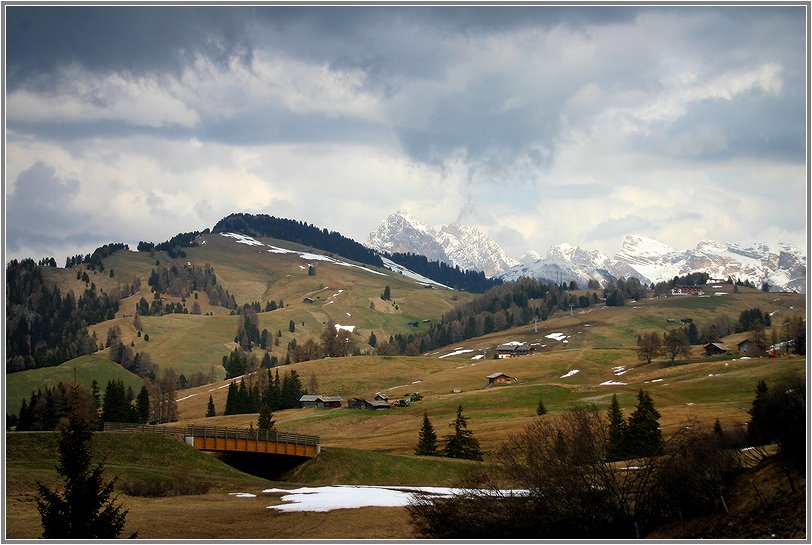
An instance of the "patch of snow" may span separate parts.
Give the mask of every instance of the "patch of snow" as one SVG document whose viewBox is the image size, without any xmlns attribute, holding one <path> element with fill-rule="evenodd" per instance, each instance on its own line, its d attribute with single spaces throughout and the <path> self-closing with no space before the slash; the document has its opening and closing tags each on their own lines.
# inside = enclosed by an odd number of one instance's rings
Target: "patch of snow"
<svg viewBox="0 0 812 545">
<path fill-rule="evenodd" d="M 402 507 L 410 504 L 415 494 L 420 492 L 442 497 L 448 497 L 457 493 L 461 493 L 462 489 L 443 487 L 374 486 L 354 485 L 334 485 L 336 486 L 304 487 L 290 490 L 280 489 L 267 489 L 262 493 L 275 493 L 282 494 L 282 501 L 287 503 L 271 506 L 267 508 L 285 512 L 307 511 L 312 512 L 325 512 L 337 509 L 369 507 Z M 527 491 L 522 490 L 502 491 L 507 494 L 520 495 L 526 495 Z"/>
<path fill-rule="evenodd" d="M 547 335 L 544 337 L 547 338 L 562 341 L 568 337 L 568 336 L 558 332 L 554 332 Z"/>
<path fill-rule="evenodd" d="M 613 385 L 611 386 L 618 385 L 624 385 L 628 384 L 624 382 L 619 382 L 610 380 L 600 383 L 601 386 L 606 386 Z"/>
<path fill-rule="evenodd" d="M 474 356 L 470 359 L 474 360 L 478 360 L 483 358 L 484 356 L 483 354 L 479 354 Z"/>
<path fill-rule="evenodd" d="M 335 303 L 333 302 L 335 301 L 327 301 L 329 302 L 325 303 L 325 306 L 331 304 Z"/>
<path fill-rule="evenodd" d="M 725 292 L 714 292 L 714 296 L 718 296 L 727 295 L 727 293 Z"/>
<path fill-rule="evenodd" d="M 257 498 L 256 494 L 246 493 L 241 492 L 239 493 L 229 493 L 230 496 L 233 496 L 239 498 Z"/>
<path fill-rule="evenodd" d="M 196 394 L 191 394 L 182 398 L 177 399 L 176 402 L 185 400 L 195 396 Z"/>
<path fill-rule="evenodd" d="M 300 270 L 305 270 L 308 268 L 304 266 L 302 266 L 304 265 L 299 265 Z"/>
<path fill-rule="evenodd" d="M 751 359 L 751 358 L 747 356 L 744 356 L 739 359 L 743 360 L 747 360 Z"/>
<path fill-rule="evenodd" d="M 350 314 L 352 313 L 347 312 L 346 315 L 349 317 L 353 316 Z"/>
<path fill-rule="evenodd" d="M 447 357 L 459 355 L 465 353 L 473 352 L 475 350 L 471 349 L 458 349 L 450 353 L 440 356 L 439 355 L 439 359 L 442 359 Z"/>
<path fill-rule="evenodd" d="M 352 325 L 345 325 L 335 324 L 335 329 L 338 331 L 344 330 L 349 332 L 353 332 L 356 326 Z"/>
<path fill-rule="evenodd" d="M 569 371 L 568 372 L 558 378 L 567 378 L 576 374 L 579 373 L 580 370 L 578 369 L 574 369 Z"/>
<path fill-rule="evenodd" d="M 241 234 L 235 233 L 222 233 L 221 236 L 235 239 L 237 243 L 244 244 L 252 246 L 264 246 L 264 244 L 249 236 Z"/>
<path fill-rule="evenodd" d="M 569 342 L 568 340 L 567 340 L 560 341 L 564 344 L 568 344 Z"/>
<path fill-rule="evenodd" d="M 412 384 L 416 384 L 421 383 L 421 380 L 416 380 L 411 383 Z"/>
<path fill-rule="evenodd" d="M 412 271 L 384 257 L 381 258 L 385 266 L 394 272 L 399 273 L 408 278 L 424 283 L 448 289 L 453 289 L 449 287 Z"/>
</svg>

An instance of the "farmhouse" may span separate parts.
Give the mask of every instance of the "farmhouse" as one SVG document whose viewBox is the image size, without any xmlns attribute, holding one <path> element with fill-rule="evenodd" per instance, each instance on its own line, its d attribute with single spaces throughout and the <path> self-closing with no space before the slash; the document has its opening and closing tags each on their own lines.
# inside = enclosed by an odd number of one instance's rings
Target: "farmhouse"
<svg viewBox="0 0 812 545">
<path fill-rule="evenodd" d="M 705 356 L 707 357 L 715 355 L 723 355 L 727 354 L 727 348 L 723 345 L 719 343 L 708 343 L 704 348 Z"/>
<path fill-rule="evenodd" d="M 700 287 L 694 286 L 674 286 L 671 291 L 671 296 L 683 296 L 692 295 L 697 296 L 705 294 Z"/>
<path fill-rule="evenodd" d="M 353 409 L 378 410 L 383 409 L 389 409 L 390 405 L 387 401 L 377 400 L 371 402 L 364 399 L 358 398 L 349 398 L 348 401 L 348 408 Z"/>
<path fill-rule="evenodd" d="M 488 380 L 488 386 L 496 384 L 508 384 L 515 379 L 503 373 L 495 373 L 487 376 Z"/>
<path fill-rule="evenodd" d="M 527 343 L 512 341 L 507 343 L 502 344 L 497 347 L 497 357 L 500 359 L 520 356 L 529 354 L 532 349 Z"/>
<path fill-rule="evenodd" d="M 315 407 L 316 408 L 334 408 L 341 407 L 341 398 L 338 396 L 304 395 L 299 400 L 301 408 Z"/>
<path fill-rule="evenodd" d="M 374 397 L 374 400 L 377 401 L 389 402 L 389 398 L 386 394 L 379 392 L 377 392 Z"/>
<path fill-rule="evenodd" d="M 312 298 L 310 297 L 306 297 L 303 299 L 303 303 L 311 304 L 315 302 L 316 301 Z"/>
<path fill-rule="evenodd" d="M 752 343 L 748 338 L 736 344 L 737 349 L 740 354 L 747 354 L 751 351 L 752 347 Z"/>
</svg>

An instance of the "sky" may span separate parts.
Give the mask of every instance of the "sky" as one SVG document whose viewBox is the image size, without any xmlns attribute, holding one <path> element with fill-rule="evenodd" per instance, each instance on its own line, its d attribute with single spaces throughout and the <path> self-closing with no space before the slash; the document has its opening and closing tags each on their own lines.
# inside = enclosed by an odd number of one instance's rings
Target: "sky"
<svg viewBox="0 0 812 545">
<path fill-rule="evenodd" d="M 403 209 L 430 226 L 458 222 L 483 228 L 513 257 L 563 242 L 615 254 L 627 233 L 649 237 L 678 249 L 692 248 L 702 239 L 807 246 L 806 6 L 378 6 L 113 6 L 4 6 L 5 42 L 5 259 L 54 256 L 61 267 L 66 256 L 84 253 L 109 242 L 165 241 L 178 233 L 209 228 L 232 212 L 260 213 L 305 221 L 363 242 L 388 214 Z"/>
</svg>

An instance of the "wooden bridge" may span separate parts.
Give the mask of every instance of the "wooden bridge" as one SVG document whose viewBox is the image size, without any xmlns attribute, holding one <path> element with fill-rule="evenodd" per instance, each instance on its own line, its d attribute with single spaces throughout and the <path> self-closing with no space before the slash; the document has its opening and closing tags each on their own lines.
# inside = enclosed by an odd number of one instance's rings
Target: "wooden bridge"
<svg viewBox="0 0 812 545">
<path fill-rule="evenodd" d="M 313 458 L 320 452 L 319 436 L 297 434 L 267 430 L 198 426 L 176 427 L 170 426 L 104 422 L 104 431 L 149 432 L 182 436 L 188 445 L 203 451 L 260 453 Z"/>
</svg>

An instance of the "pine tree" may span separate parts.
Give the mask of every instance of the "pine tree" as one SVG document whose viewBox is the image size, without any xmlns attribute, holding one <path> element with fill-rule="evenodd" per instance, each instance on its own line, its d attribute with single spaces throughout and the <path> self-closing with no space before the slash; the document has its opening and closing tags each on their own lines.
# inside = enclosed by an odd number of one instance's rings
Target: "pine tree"
<svg viewBox="0 0 812 545">
<path fill-rule="evenodd" d="M 381 296 L 381 299 L 387 301 L 391 299 L 391 293 L 390 286 L 386 285 L 383 292 Z"/>
<path fill-rule="evenodd" d="M 546 414 L 547 414 L 547 410 L 543 402 L 543 399 L 540 398 L 536 409 L 536 414 L 540 416 Z"/>
<path fill-rule="evenodd" d="M 268 404 L 266 403 L 262 403 L 259 410 L 258 422 L 257 427 L 261 430 L 267 430 L 271 431 L 275 430 L 275 422 L 273 419 L 273 414 Z"/>
<path fill-rule="evenodd" d="M 607 459 L 614 461 L 624 459 L 626 454 L 626 445 L 625 445 L 628 426 L 625 420 L 616 395 L 614 394 L 609 408 L 607 412 L 609 423 L 608 434 Z"/>
<path fill-rule="evenodd" d="M 57 473 L 64 478 L 65 486 L 62 494 L 37 481 L 38 496 L 36 501 L 43 529 L 43 539 L 113 539 L 119 536 L 124 527 L 127 511 L 114 504 L 116 498 L 112 498 L 116 479 L 107 482 L 103 480 L 103 461 L 91 470 L 92 453 L 91 444 L 95 422 L 81 417 L 77 407 L 78 387 L 74 386 L 71 393 L 72 399 L 66 424 L 57 432 L 58 458 Z"/>
<path fill-rule="evenodd" d="M 210 395 L 207 408 L 206 417 L 211 417 L 216 416 L 215 406 L 213 400 L 212 396 Z"/>
<path fill-rule="evenodd" d="M 749 441 L 751 445 L 756 446 L 764 445 L 770 443 L 772 434 L 766 408 L 768 393 L 768 388 L 765 381 L 759 379 L 755 391 L 756 395 L 748 412 L 751 418 L 747 428 Z"/>
<path fill-rule="evenodd" d="M 142 385 L 136 400 L 136 412 L 138 420 L 141 424 L 145 424 L 149 421 L 150 413 L 149 393 L 146 385 Z"/>
<path fill-rule="evenodd" d="M 377 339 L 374 333 L 375 332 L 371 332 L 368 343 L 372 348 L 376 347 L 377 343 Z"/>
<path fill-rule="evenodd" d="M 640 389 L 637 397 L 638 403 L 634 412 L 629 416 L 626 437 L 627 455 L 632 456 L 652 456 L 661 453 L 664 443 L 661 430 L 658 421 L 661 415 L 654 407 L 653 402 L 647 392 Z"/>
<path fill-rule="evenodd" d="M 462 405 L 459 405 L 457 411 L 456 418 L 450 426 L 454 428 L 454 434 L 447 437 L 444 451 L 444 455 L 448 457 L 477 460 L 482 460 L 483 458 L 478 440 L 473 436 L 473 432 L 467 429 L 467 422 L 468 418 L 462 415 Z"/>
<path fill-rule="evenodd" d="M 437 437 L 435 432 L 426 412 L 424 412 L 423 424 L 419 433 L 418 443 L 414 453 L 415 455 L 430 456 L 434 456 L 438 454 L 437 449 Z"/>
<path fill-rule="evenodd" d="M 228 390 L 226 402 L 223 415 L 239 414 L 239 399 L 238 388 L 234 380 L 228 385 Z"/>
</svg>

